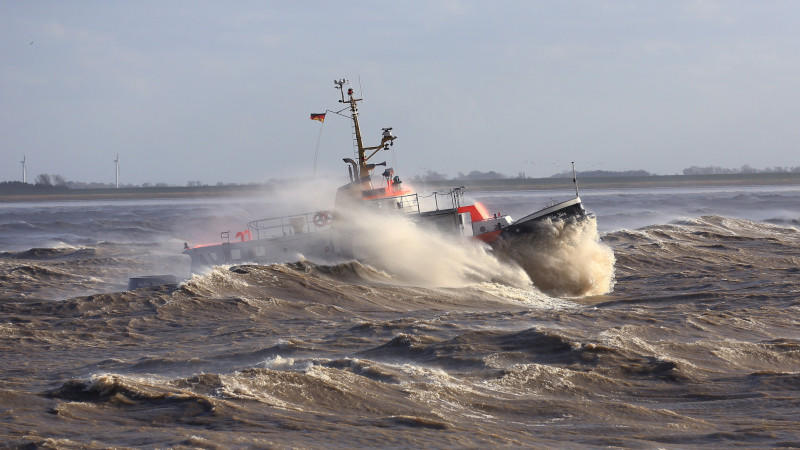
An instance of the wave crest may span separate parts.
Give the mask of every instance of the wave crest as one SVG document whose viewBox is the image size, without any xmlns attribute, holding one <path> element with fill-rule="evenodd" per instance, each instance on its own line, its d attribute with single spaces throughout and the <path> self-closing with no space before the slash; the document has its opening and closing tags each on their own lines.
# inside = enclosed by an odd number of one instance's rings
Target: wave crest
<svg viewBox="0 0 800 450">
<path fill-rule="evenodd" d="M 537 288 L 550 295 L 568 296 L 602 295 L 612 291 L 615 283 L 615 256 L 611 248 L 600 240 L 595 218 L 588 218 L 581 221 L 546 221 L 542 223 L 539 234 L 514 237 L 502 242 L 498 248 L 498 253 L 514 261 L 522 267 L 530 277 Z"/>
</svg>

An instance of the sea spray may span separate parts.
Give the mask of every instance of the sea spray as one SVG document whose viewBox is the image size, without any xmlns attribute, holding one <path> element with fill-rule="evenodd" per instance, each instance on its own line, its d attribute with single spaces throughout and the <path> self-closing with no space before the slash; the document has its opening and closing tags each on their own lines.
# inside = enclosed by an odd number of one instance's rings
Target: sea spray
<svg viewBox="0 0 800 450">
<path fill-rule="evenodd" d="M 579 296 L 603 294 L 612 291 L 614 283 L 614 256 L 610 248 L 600 242 L 595 221 L 591 219 L 578 223 L 542 223 L 542 232 L 500 243 L 494 250 L 481 242 L 451 233 L 444 233 L 433 226 L 420 224 L 398 210 L 386 207 L 390 204 L 366 204 L 343 195 L 338 196 L 334 222 L 336 253 L 345 258 L 352 257 L 390 275 L 395 281 L 429 287 L 460 287 L 488 282 L 496 282 L 524 289 L 535 287 L 551 295 Z M 329 180 L 316 183 L 295 183 L 276 189 L 271 196 L 272 206 L 282 205 L 288 209 L 324 210 L 331 201 L 318 193 L 332 191 Z M 316 255 L 305 255 L 297 257 L 314 259 Z"/>
<path fill-rule="evenodd" d="M 423 226 L 412 221 L 399 212 L 375 211 L 355 206 L 337 214 L 336 225 L 340 243 L 346 243 L 346 248 L 338 249 L 351 252 L 352 256 L 392 275 L 398 281 L 432 287 L 460 287 L 485 282 L 498 282 L 517 287 L 531 287 L 530 277 L 516 263 L 499 261 L 484 243 L 459 236 L 446 236 L 434 228 Z"/>
<path fill-rule="evenodd" d="M 540 224 L 538 233 L 511 238 L 500 242 L 496 249 L 499 254 L 519 264 L 531 278 L 535 286 L 546 293 L 559 296 L 578 296 L 607 294 L 612 291 L 615 281 L 614 269 L 615 257 L 611 248 L 600 241 L 596 221 L 592 216 L 580 221 L 545 221 Z"/>
</svg>

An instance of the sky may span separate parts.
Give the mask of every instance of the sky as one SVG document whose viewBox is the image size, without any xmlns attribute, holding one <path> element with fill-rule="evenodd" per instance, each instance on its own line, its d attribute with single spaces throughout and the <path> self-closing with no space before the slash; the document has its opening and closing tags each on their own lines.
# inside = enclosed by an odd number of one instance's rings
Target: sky
<svg viewBox="0 0 800 450">
<path fill-rule="evenodd" d="M 29 180 L 41 173 L 58 174 L 71 181 L 114 182 L 114 155 L 120 154 L 121 183 L 245 183 L 311 175 L 319 135 L 318 171 L 345 177 L 347 168 L 340 158 L 353 156 L 352 131 L 347 119 L 329 114 L 324 124 L 309 120 L 309 114 L 339 107 L 332 80 L 346 77 L 365 100 L 359 106 L 365 145 L 378 144 L 382 127 L 392 126 L 398 138 L 392 151 L 377 155 L 404 177 L 434 171 L 450 175 L 477 170 L 541 177 L 565 171 L 574 160 L 579 170 L 644 170 L 658 174 L 674 174 L 689 166 L 755 167 L 800 166 L 800 1 L 462 1 L 458 0 L 321 2 L 250 1 L 5 1 L 0 5 L 0 181 L 20 180 L 23 154 L 27 159 Z"/>
</svg>

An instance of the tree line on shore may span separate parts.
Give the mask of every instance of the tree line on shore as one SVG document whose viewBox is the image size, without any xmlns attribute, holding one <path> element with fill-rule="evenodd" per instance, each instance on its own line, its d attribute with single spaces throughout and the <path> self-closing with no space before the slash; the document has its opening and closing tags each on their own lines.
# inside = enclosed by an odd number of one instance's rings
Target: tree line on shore
<svg viewBox="0 0 800 450">
<path fill-rule="evenodd" d="M 68 181 L 63 176 L 56 174 L 41 174 L 36 176 L 33 183 L 24 183 L 20 181 L 6 181 L 0 182 L 0 193 L 5 194 L 40 193 L 54 193 L 77 190 L 115 189 L 115 183 L 90 182 Z M 180 186 L 161 182 L 155 183 L 146 183 L 140 184 L 120 184 L 120 188 L 124 189 L 151 188 L 179 188 Z M 242 183 L 244 184 L 218 182 L 214 186 L 219 187 L 254 186 L 260 183 Z M 194 188 L 207 187 L 212 186 L 198 181 L 193 180 L 187 182 L 185 186 Z"/>
<path fill-rule="evenodd" d="M 0 193 L 9 194 L 21 193 L 52 192 L 87 189 L 107 189 L 116 188 L 114 183 L 68 181 L 60 174 L 38 174 L 33 183 L 25 183 L 18 181 L 10 181 L 0 182 Z M 428 169 L 425 173 L 411 177 L 412 182 L 430 182 L 459 181 L 463 182 L 508 179 L 531 179 L 523 172 L 518 173 L 515 177 L 494 171 L 482 171 L 474 170 L 467 173 L 460 172 L 454 177 Z M 683 170 L 681 174 L 686 176 L 705 175 L 766 174 L 787 173 L 800 174 L 800 166 L 792 167 L 784 167 L 778 166 L 761 169 L 754 168 L 748 165 L 744 165 L 739 168 L 725 168 L 717 166 L 692 166 Z M 610 171 L 606 170 L 577 171 L 578 177 L 587 178 L 631 177 L 647 177 L 656 175 L 643 170 Z M 234 187 L 253 186 L 272 183 L 230 183 L 218 182 L 213 185 L 206 184 L 198 180 L 189 180 L 185 186 L 193 188 L 210 187 Z M 180 186 L 159 182 L 160 183 L 126 184 L 120 184 L 120 188 L 176 188 Z M 550 176 L 550 178 L 572 178 L 572 171 L 564 171 Z"/>
<path fill-rule="evenodd" d="M 744 165 L 739 168 L 724 168 L 716 166 L 710 166 L 702 167 L 694 166 L 684 169 L 683 170 L 683 175 L 708 175 L 731 174 L 759 174 L 782 173 L 800 173 L 800 166 L 792 167 L 786 167 L 778 166 L 761 169 L 754 168 L 748 165 Z"/>
<path fill-rule="evenodd" d="M 700 175 L 755 174 L 790 173 L 800 173 L 800 166 L 794 167 L 782 167 L 778 166 L 761 169 L 754 168 L 748 165 L 744 165 L 740 168 L 724 168 L 716 166 L 692 166 L 683 170 L 681 174 L 687 176 Z M 477 170 L 466 173 L 459 172 L 456 177 L 451 177 L 445 174 L 430 170 L 428 170 L 423 174 L 413 177 L 412 181 L 432 182 L 451 181 L 473 181 L 507 179 L 528 179 L 522 171 L 515 176 L 510 176 L 493 171 L 483 172 Z M 657 176 L 645 170 L 627 170 L 621 171 L 599 170 L 577 171 L 577 176 L 583 178 L 639 177 Z M 551 175 L 549 178 L 571 178 L 573 174 L 571 169 Z"/>
</svg>

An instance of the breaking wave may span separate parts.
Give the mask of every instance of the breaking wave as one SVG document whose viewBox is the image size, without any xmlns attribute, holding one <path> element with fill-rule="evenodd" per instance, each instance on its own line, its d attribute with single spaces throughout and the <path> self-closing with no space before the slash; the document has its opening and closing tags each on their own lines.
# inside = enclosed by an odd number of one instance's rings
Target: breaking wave
<svg viewBox="0 0 800 450">
<path fill-rule="evenodd" d="M 599 295 L 611 292 L 615 283 L 615 258 L 613 250 L 601 241 L 598 232 L 595 218 L 591 217 L 580 221 L 546 221 L 540 224 L 540 234 L 514 237 L 501 243 L 499 253 L 520 265 L 530 277 L 536 287 L 548 294 L 560 296 L 572 296 Z"/>
</svg>

